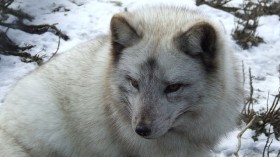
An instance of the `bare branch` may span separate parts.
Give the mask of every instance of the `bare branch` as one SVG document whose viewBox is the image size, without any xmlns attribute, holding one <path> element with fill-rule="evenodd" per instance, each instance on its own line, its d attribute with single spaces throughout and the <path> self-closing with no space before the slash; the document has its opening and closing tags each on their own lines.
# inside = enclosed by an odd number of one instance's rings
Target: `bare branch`
<svg viewBox="0 0 280 157">
<path fill-rule="evenodd" d="M 239 132 L 237 136 L 238 140 L 238 145 L 236 151 L 234 153 L 235 156 L 238 157 L 239 157 L 239 154 L 238 153 L 241 147 L 241 138 L 244 133 L 247 129 L 251 127 L 255 120 L 257 116 L 258 115 L 254 115 L 252 119 L 250 121 L 246 126 L 245 128 L 240 131 L 242 132 Z"/>
<path fill-rule="evenodd" d="M 56 50 L 53 54 L 49 59 L 48 61 L 50 61 L 57 53 L 59 49 L 60 45 L 60 38 L 59 36 L 57 48 Z"/>
<path fill-rule="evenodd" d="M 31 34 L 44 34 L 42 33 L 50 32 L 60 37 L 65 40 L 68 40 L 69 38 L 68 36 L 57 29 L 55 25 L 41 24 L 43 25 L 27 25 L 19 21 L 15 24 L 11 23 L 6 23 L 0 22 L 0 25 L 10 28 L 14 29 L 18 29 Z"/>
</svg>

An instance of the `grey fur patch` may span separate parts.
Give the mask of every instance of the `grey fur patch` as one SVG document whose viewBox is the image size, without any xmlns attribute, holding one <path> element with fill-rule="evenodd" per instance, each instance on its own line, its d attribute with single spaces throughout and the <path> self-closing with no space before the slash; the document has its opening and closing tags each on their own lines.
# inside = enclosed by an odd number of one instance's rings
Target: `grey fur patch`
<svg viewBox="0 0 280 157">
<path fill-rule="evenodd" d="M 146 62 L 143 63 L 140 67 L 140 69 L 142 69 L 141 71 L 145 72 L 143 75 L 149 78 L 148 79 L 148 80 L 152 80 L 154 76 L 154 72 L 158 67 L 157 62 L 155 58 L 148 58 Z"/>
</svg>

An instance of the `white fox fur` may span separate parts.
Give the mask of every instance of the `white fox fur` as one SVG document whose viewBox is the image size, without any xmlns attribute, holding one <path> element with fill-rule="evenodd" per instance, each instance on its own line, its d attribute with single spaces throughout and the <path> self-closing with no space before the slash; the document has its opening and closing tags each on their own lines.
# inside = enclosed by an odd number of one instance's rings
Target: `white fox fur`
<svg viewBox="0 0 280 157">
<path fill-rule="evenodd" d="M 165 156 L 180 157 L 201 157 L 206 156 L 220 138 L 235 127 L 242 99 L 242 90 L 232 51 L 227 44 L 227 39 L 218 24 L 196 11 L 185 8 L 160 6 L 117 14 L 112 18 L 110 35 L 102 36 L 72 49 L 54 58 L 18 82 L 5 99 L 0 109 L 0 157 L 94 157 L 98 156 L 111 157 L 161 157 Z"/>
</svg>

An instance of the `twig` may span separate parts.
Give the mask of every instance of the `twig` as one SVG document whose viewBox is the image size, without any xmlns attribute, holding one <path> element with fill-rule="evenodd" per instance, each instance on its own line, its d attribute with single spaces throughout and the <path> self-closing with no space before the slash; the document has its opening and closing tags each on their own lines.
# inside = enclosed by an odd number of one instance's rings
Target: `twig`
<svg viewBox="0 0 280 157">
<path fill-rule="evenodd" d="M 273 141 L 273 140 L 272 138 L 268 146 L 267 153 L 267 157 L 269 157 L 270 149 L 270 147 Z"/>
<path fill-rule="evenodd" d="M 34 45 L 32 45 L 21 47 L 17 45 L 12 41 L 11 40 L 6 34 L 6 33 L 0 30 L 0 54 L 5 55 L 12 55 L 16 56 L 18 55 L 18 51 L 24 51 L 30 49 L 34 47 Z"/>
<path fill-rule="evenodd" d="M 49 61 L 56 55 L 59 49 L 60 45 L 60 36 L 59 38 L 57 48 L 55 52 L 53 54 L 49 59 Z"/>
<path fill-rule="evenodd" d="M 14 1 L 11 1 L 11 3 L 5 6 L 1 5 L 0 4 L 0 9 L 2 12 L 2 13 L 6 14 L 10 14 L 15 16 L 19 18 L 20 19 L 26 19 L 30 21 L 31 21 L 35 18 L 26 13 L 20 10 L 16 10 L 8 8 L 7 7 Z"/>
<path fill-rule="evenodd" d="M 279 96 L 280 98 L 280 63 L 278 68 L 279 76 L 279 89 L 278 87 Z"/>
<path fill-rule="evenodd" d="M 263 150 L 262 155 L 262 157 L 265 157 L 265 154 L 267 146 L 269 139 L 270 138 L 267 138 L 266 143 Z"/>
<path fill-rule="evenodd" d="M 60 45 L 60 37 L 59 35 L 57 48 L 54 54 L 53 55 L 53 56 L 56 55 L 59 49 Z"/>
<path fill-rule="evenodd" d="M 269 98 L 269 93 L 268 91 L 267 102 L 267 108 L 265 113 L 266 115 L 269 110 L 268 104 Z"/>
<path fill-rule="evenodd" d="M 249 68 L 249 72 L 250 82 L 250 103 L 248 107 L 249 110 L 251 104 L 251 106 L 252 110 L 253 108 L 253 95 L 254 91 L 253 84 L 253 77 L 251 72 L 251 68 Z"/>
<path fill-rule="evenodd" d="M 18 21 L 18 22 L 14 24 L 12 23 L 6 23 L 0 22 L 0 25 L 6 27 L 14 29 L 18 29 L 31 34 L 42 34 L 48 32 L 50 32 L 58 36 L 67 41 L 69 38 L 66 34 L 62 33 L 55 25 L 41 24 L 43 25 L 27 25 L 23 23 L 20 21 Z"/>
<path fill-rule="evenodd" d="M 239 10 L 239 8 L 233 7 L 224 6 L 225 4 L 229 2 L 230 1 L 226 1 L 228 0 L 221 2 L 223 1 L 218 1 L 214 0 L 207 2 L 209 1 L 203 0 L 196 0 L 196 5 L 199 5 L 197 6 L 204 4 L 211 6 L 211 7 L 219 9 L 227 12 L 232 13 L 237 12 L 235 11 Z"/>
<path fill-rule="evenodd" d="M 251 68 L 249 68 L 249 81 L 250 89 L 250 93 L 247 103 L 245 104 L 247 107 L 247 114 L 250 115 L 251 111 L 251 107 L 253 110 L 253 94 L 254 90 L 253 85 L 253 77 L 251 73 Z"/>
<path fill-rule="evenodd" d="M 262 157 L 265 157 L 266 148 L 267 150 L 268 148 L 267 153 L 269 150 L 269 146 L 270 148 L 271 142 L 268 146 L 268 143 L 270 139 L 270 126 L 269 128 L 269 134 L 267 138 L 266 143 L 263 150 L 262 155 Z M 269 156 L 270 155 L 266 156 L 269 157 Z M 271 141 L 272 143 L 272 140 Z M 268 152 L 268 154 L 269 154 L 269 153 Z"/>
<path fill-rule="evenodd" d="M 3 7 L 8 7 L 10 5 L 15 1 L 13 0 L 0 0 L 0 5 L 5 6 Z"/>
<path fill-rule="evenodd" d="M 242 61 L 242 69 L 243 83 L 243 89 L 245 86 L 245 80 L 246 82 L 245 77 L 245 68 L 243 60 Z M 244 103 L 243 110 L 242 108 L 241 114 L 242 112 L 245 116 L 246 114 L 246 104 L 245 99 L 243 99 Z"/>
<path fill-rule="evenodd" d="M 279 109 L 279 108 L 276 110 L 277 105 L 278 107 L 279 97 L 276 95 L 274 100 L 273 101 L 272 105 L 268 111 L 268 113 L 267 111 L 264 118 L 264 122 L 265 120 L 266 122 L 270 115 L 270 118 L 273 118 L 275 116 L 273 115 L 278 113 L 274 111 L 278 111 Z"/>
<path fill-rule="evenodd" d="M 250 127 L 251 127 L 257 116 L 258 115 L 254 115 L 250 122 L 248 123 L 244 129 L 239 132 L 237 136 L 238 140 L 238 145 L 236 151 L 234 153 L 235 156 L 238 157 L 239 157 L 239 154 L 238 153 L 241 147 L 241 138 L 244 132 Z"/>
</svg>

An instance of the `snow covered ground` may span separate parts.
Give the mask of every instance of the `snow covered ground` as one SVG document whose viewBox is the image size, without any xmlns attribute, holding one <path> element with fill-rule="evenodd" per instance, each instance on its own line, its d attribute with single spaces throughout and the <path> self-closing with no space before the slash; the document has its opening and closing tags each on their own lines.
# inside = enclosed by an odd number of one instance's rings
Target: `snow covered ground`
<svg viewBox="0 0 280 157">
<path fill-rule="evenodd" d="M 37 24 L 54 24 L 65 33 L 70 36 L 71 40 L 66 42 L 62 40 L 58 54 L 80 43 L 91 39 L 100 34 L 104 34 L 108 32 L 110 19 L 113 14 L 119 12 L 124 11 L 126 7 L 129 10 L 147 4 L 164 4 L 196 7 L 194 0 L 167 0 L 163 1 L 157 0 L 152 1 L 148 0 L 139 1 L 133 0 L 110 1 L 106 0 L 43 0 L 39 1 L 29 0 L 17 0 L 12 6 L 15 8 L 19 8 L 35 17 L 32 22 L 25 21 L 28 23 Z M 259 18 L 259 26 L 257 31 L 259 36 L 263 37 L 266 42 L 248 50 L 243 50 L 232 41 L 232 47 L 234 47 L 236 54 L 240 60 L 239 64 L 241 68 L 241 61 L 243 61 L 246 73 L 245 89 L 248 94 L 248 68 L 251 67 L 252 73 L 255 77 L 253 81 L 255 90 L 254 98 L 259 99 L 255 105 L 256 110 L 266 108 L 268 91 L 271 97 L 268 101 L 270 105 L 274 97 L 278 92 L 280 84 L 279 78 L 280 50 L 280 21 L 278 16 L 267 16 Z M 0 65 L 0 106 L 3 101 L 4 97 L 15 83 L 22 77 L 39 66 L 34 63 L 22 63 L 19 58 L 8 56 L 1 56 Z M 56 50 L 58 39 L 59 38 L 50 33 L 46 33 L 42 35 L 32 35 L 16 30 L 9 29 L 8 34 L 9 37 L 18 44 L 22 45 L 31 44 L 37 46 L 28 52 L 34 54 L 47 55 L 46 61 Z M 264 135 L 260 136 L 259 141 L 254 142 L 251 137 L 255 132 L 248 129 L 242 137 L 242 144 L 239 152 L 240 156 L 257 157 L 262 156 L 263 148 L 266 142 L 266 138 Z M 198 9 L 210 16 L 222 22 L 228 35 L 230 35 L 236 24 L 236 20 L 234 16 L 228 13 L 203 5 L 198 7 Z M 221 141 L 213 152 L 213 156 L 220 157 L 234 156 L 233 153 L 237 146 L 237 140 L 236 136 L 241 129 L 236 129 Z M 271 152 L 269 157 L 276 157 L 280 147 L 280 142 L 274 139 L 270 147 Z M 233 0 L 230 5 L 237 5 L 242 3 L 242 0 Z M 115 2 L 121 2 L 121 6 L 120 4 Z"/>
</svg>

